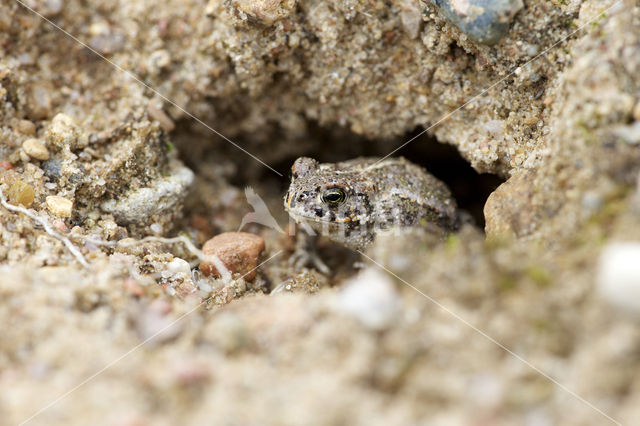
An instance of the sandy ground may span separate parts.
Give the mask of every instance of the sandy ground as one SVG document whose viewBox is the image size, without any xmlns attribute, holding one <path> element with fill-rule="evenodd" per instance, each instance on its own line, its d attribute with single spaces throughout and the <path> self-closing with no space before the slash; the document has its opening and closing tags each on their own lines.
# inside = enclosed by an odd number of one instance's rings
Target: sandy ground
<svg viewBox="0 0 640 426">
<path fill-rule="evenodd" d="M 494 46 L 476 44 L 441 17 L 431 3 L 420 1 L 153 1 L 5 0 L 0 5 L 0 186 L 3 196 L 0 218 L 0 413 L 3 424 L 200 425 L 306 424 L 561 425 L 635 424 L 640 418 L 640 270 L 640 79 L 640 7 L 635 1 L 525 1 L 504 38 Z M 361 155 L 385 155 L 428 127 L 428 134 L 398 153 L 424 165 L 437 154 L 433 139 L 454 146 L 470 166 L 504 183 L 490 193 L 484 207 L 485 228 L 470 225 L 443 240 L 417 231 L 378 238 L 363 256 L 320 239 L 317 249 L 331 271 L 291 266 L 301 240 L 281 207 L 290 165 L 299 154 L 334 162 Z M 285 232 L 253 223 L 242 229 L 262 236 L 267 244 L 255 279 L 204 277 L 198 269 L 199 246 L 216 234 L 237 230 L 250 207 L 244 194 L 247 185 L 260 196 Z M 480 183 L 471 178 L 464 182 L 468 192 L 479 191 Z M 453 168 L 449 175 L 473 176 Z"/>
</svg>

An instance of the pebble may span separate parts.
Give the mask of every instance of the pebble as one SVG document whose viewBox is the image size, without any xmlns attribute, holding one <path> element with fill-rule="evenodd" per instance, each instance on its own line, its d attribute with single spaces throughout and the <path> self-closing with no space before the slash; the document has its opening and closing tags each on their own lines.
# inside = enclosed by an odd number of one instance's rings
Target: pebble
<svg viewBox="0 0 640 426">
<path fill-rule="evenodd" d="M 70 217 L 72 212 L 73 203 L 72 201 L 60 196 L 46 196 L 46 202 L 47 206 L 51 213 L 57 216 L 66 218 Z"/>
<path fill-rule="evenodd" d="M 193 181 L 194 173 L 186 167 L 175 167 L 169 175 L 161 178 L 155 179 L 149 187 L 136 187 L 114 199 L 107 200 L 101 204 L 101 208 L 115 217 L 118 222 L 129 224 L 134 223 L 148 223 L 152 216 L 165 214 L 169 212 L 175 212 L 186 195 L 186 191 Z M 163 233 L 162 224 L 154 223 L 153 232 Z"/>
<path fill-rule="evenodd" d="M 422 20 L 422 16 L 421 11 L 416 2 L 410 0 L 406 0 L 401 3 L 401 8 L 400 17 L 403 28 L 406 34 L 412 39 L 416 39 L 418 36 L 421 28 Z"/>
<path fill-rule="evenodd" d="M 250 281 L 254 279 L 256 275 L 256 269 L 260 254 L 265 248 L 265 243 L 264 239 L 254 234 L 243 232 L 227 232 L 218 235 L 207 241 L 204 245 L 202 249 L 205 256 L 216 255 L 227 268 L 229 272 L 239 274 L 243 276 L 245 280 Z M 220 274 L 212 262 L 206 260 L 201 262 L 200 267 L 201 272 L 205 275 L 212 275 L 219 278 Z"/>
<path fill-rule="evenodd" d="M 88 138 L 81 133 L 80 129 L 71 117 L 63 113 L 58 113 L 53 119 L 46 133 L 47 139 L 53 146 L 57 146 L 60 148 L 69 148 L 71 151 L 84 148 L 88 145 Z"/>
<path fill-rule="evenodd" d="M 66 224 L 62 220 L 58 219 L 57 219 L 52 222 L 52 227 L 62 234 L 66 234 L 70 232 Z"/>
<path fill-rule="evenodd" d="M 41 167 L 47 177 L 53 181 L 57 181 L 62 175 L 62 160 L 59 158 L 55 158 L 50 160 L 43 163 Z"/>
<path fill-rule="evenodd" d="M 510 23 L 516 14 L 523 6 L 523 0 L 430 0 L 431 3 L 437 7 L 441 15 L 463 32 L 474 42 L 485 44 L 495 44 L 507 33 Z"/>
<path fill-rule="evenodd" d="M 35 198 L 35 191 L 33 187 L 21 179 L 15 179 L 11 184 L 8 190 L 7 195 L 11 203 L 16 204 L 20 204 L 27 208 L 31 206 Z"/>
<path fill-rule="evenodd" d="M 22 147 L 29 156 L 38 160 L 44 161 L 48 160 L 50 156 L 48 150 L 44 144 L 38 139 L 31 138 L 23 141 Z"/>
<path fill-rule="evenodd" d="M 346 282 L 337 297 L 334 307 L 337 311 L 357 319 L 364 327 L 374 330 L 383 330 L 389 328 L 400 314 L 401 308 L 401 301 L 393 283 L 389 276 L 376 268 L 368 268 Z"/>
<path fill-rule="evenodd" d="M 151 224 L 149 228 L 150 228 L 153 233 L 157 235 L 162 235 L 163 231 L 163 227 L 162 224 L 156 223 L 152 223 L 154 224 Z"/>
<path fill-rule="evenodd" d="M 16 129 L 21 133 L 28 136 L 35 136 L 36 134 L 36 127 L 34 123 L 32 121 L 28 120 L 20 120 L 17 124 Z"/>
<path fill-rule="evenodd" d="M 597 288 L 600 295 L 613 306 L 628 314 L 632 315 L 640 319 L 640 242 L 619 242 L 608 244 L 602 251 L 599 259 L 597 277 Z"/>
</svg>

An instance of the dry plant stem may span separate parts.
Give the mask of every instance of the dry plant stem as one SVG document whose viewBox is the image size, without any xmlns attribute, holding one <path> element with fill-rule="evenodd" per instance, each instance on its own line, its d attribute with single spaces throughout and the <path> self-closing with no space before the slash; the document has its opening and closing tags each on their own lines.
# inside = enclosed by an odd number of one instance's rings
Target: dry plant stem
<svg viewBox="0 0 640 426">
<path fill-rule="evenodd" d="M 206 255 L 193 244 L 192 241 L 184 236 L 169 238 L 150 236 L 142 239 L 140 242 L 150 241 L 155 242 L 168 243 L 168 244 L 180 242 L 184 244 L 188 251 L 195 255 L 201 261 L 210 261 L 215 265 L 223 280 L 227 283 L 231 281 L 232 277 L 231 273 L 217 255 Z"/>
<path fill-rule="evenodd" d="M 231 281 L 232 276 L 230 272 L 218 256 L 214 255 L 206 255 L 199 249 L 195 246 L 191 240 L 184 236 L 179 236 L 170 238 L 151 236 L 149 236 L 137 241 L 127 242 L 104 241 L 89 239 L 85 239 L 84 241 L 97 245 L 104 246 L 114 246 L 118 244 L 125 246 L 130 246 L 145 242 L 157 242 L 166 244 L 183 243 L 189 252 L 198 258 L 198 262 L 209 261 L 213 263 L 219 271 L 222 278 L 225 282 Z M 197 265 L 197 262 L 196 265 L 191 264 L 192 268 Z"/>
<path fill-rule="evenodd" d="M 63 242 L 64 244 L 72 254 L 84 267 L 88 268 L 89 264 L 79 250 L 68 238 L 53 230 L 47 221 L 39 217 L 25 208 L 8 203 L 1 188 L 0 189 L 0 204 L 8 210 L 15 212 L 22 213 L 40 224 L 44 229 L 46 233 Z"/>
<path fill-rule="evenodd" d="M 41 225 L 46 233 L 61 241 L 78 261 L 78 262 L 88 269 L 89 264 L 80 251 L 66 236 L 62 235 L 54 230 L 52 228 L 46 220 L 36 215 L 27 209 L 12 204 L 7 201 L 1 187 L 0 190 L 0 204 L 8 210 L 11 211 L 24 214 Z M 206 255 L 193 244 L 189 239 L 184 236 L 169 238 L 151 236 L 146 237 L 139 241 L 130 243 L 124 243 L 124 245 L 131 245 L 147 241 L 165 243 L 169 244 L 180 242 L 184 244 L 188 251 L 197 257 L 200 261 L 207 260 L 212 262 L 216 267 L 220 273 L 222 278 L 225 282 L 231 281 L 232 275 L 217 255 Z M 116 242 L 110 242 L 98 241 L 89 238 L 83 240 L 98 245 L 109 246 L 113 246 L 117 244 Z"/>
</svg>

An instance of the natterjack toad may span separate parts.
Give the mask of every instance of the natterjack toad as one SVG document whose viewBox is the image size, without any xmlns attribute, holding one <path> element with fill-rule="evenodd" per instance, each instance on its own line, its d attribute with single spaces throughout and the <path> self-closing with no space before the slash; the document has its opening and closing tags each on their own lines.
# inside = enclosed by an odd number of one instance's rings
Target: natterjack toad
<svg viewBox="0 0 640 426">
<path fill-rule="evenodd" d="M 446 185 L 420 167 L 402 158 L 391 158 L 380 161 L 373 158 L 360 158 L 333 164 L 321 164 L 312 158 L 302 157 L 297 159 L 292 168 L 292 180 L 284 201 L 285 209 L 296 222 L 308 224 L 315 232 L 354 249 L 361 249 L 374 240 L 376 234 L 402 228 L 422 226 L 441 232 L 454 231 L 459 225 L 459 217 L 456 204 Z"/>
</svg>

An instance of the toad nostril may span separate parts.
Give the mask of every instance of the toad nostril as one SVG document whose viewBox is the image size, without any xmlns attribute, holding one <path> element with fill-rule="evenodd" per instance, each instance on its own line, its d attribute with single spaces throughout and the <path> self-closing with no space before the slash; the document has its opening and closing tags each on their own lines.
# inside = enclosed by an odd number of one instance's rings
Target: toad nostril
<svg viewBox="0 0 640 426">
<path fill-rule="evenodd" d="M 321 217 L 323 214 L 323 209 L 321 208 L 316 208 L 315 211 L 316 216 Z"/>
</svg>

